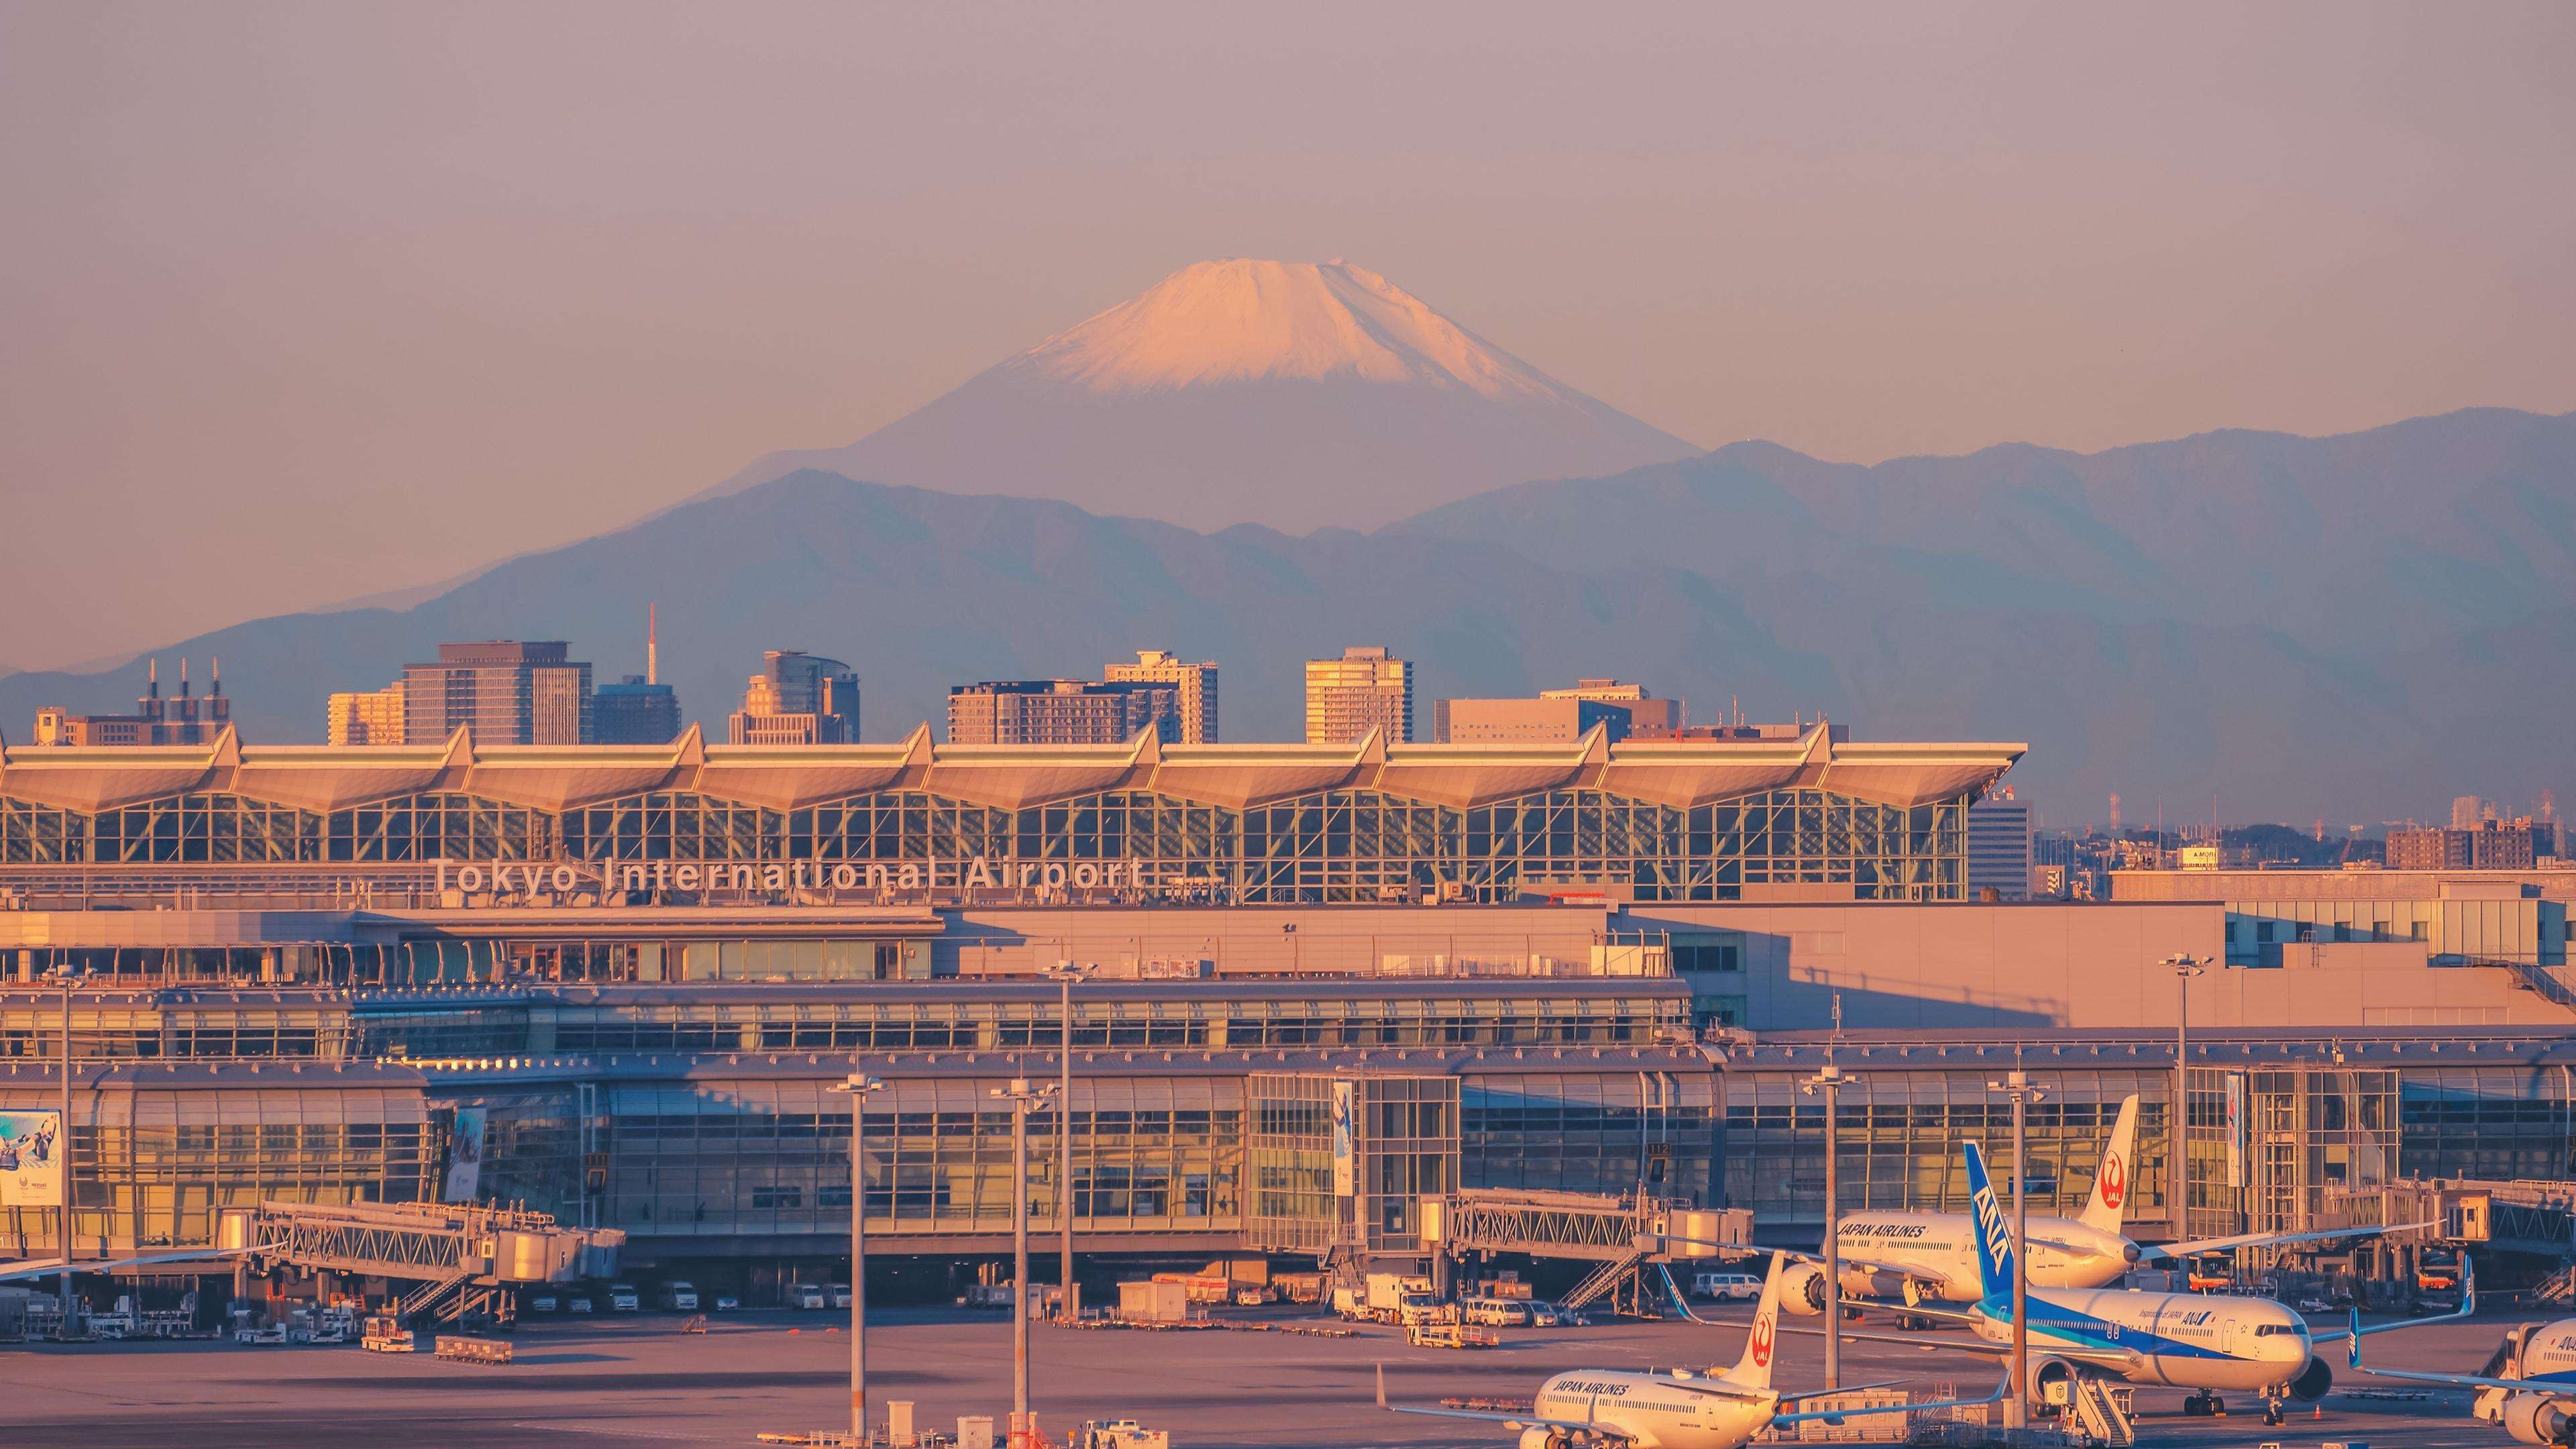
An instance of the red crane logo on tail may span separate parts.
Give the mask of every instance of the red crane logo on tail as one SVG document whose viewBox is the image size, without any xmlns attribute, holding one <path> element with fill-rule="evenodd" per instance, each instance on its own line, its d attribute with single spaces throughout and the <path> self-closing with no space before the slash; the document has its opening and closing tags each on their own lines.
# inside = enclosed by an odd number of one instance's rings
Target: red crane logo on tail
<svg viewBox="0 0 2576 1449">
<path fill-rule="evenodd" d="M 2121 1157 L 2114 1152 L 2105 1155 L 2100 1169 L 2098 1187 L 2102 1202 L 2106 1207 L 2117 1208 L 2122 1205 L 2125 1192 L 2125 1169 Z"/>
<path fill-rule="evenodd" d="M 1767 1368 L 1771 1363 L 1774 1345 L 1774 1318 L 1767 1314 L 1756 1319 L 1752 1325 L 1750 1343 L 1750 1356 L 1752 1364 L 1757 1368 Z"/>
</svg>

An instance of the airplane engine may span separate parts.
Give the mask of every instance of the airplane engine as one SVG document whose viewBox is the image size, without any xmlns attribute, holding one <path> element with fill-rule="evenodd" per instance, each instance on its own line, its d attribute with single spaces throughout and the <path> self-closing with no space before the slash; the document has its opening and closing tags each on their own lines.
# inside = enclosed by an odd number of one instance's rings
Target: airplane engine
<svg viewBox="0 0 2576 1449">
<path fill-rule="evenodd" d="M 1564 1449 L 1568 1441 L 1560 1432 L 1540 1427 L 1523 1429 L 1518 1439 L 1518 1449 Z"/>
<path fill-rule="evenodd" d="M 2065 1403 L 2072 1399 L 2071 1383 L 2080 1376 L 2081 1370 L 2075 1362 L 2063 1358 L 2042 1356 L 2033 1358 L 2029 1368 L 2031 1397 L 2042 1403 Z"/>
<path fill-rule="evenodd" d="M 2539 1393 L 2516 1393 L 2507 1398 L 2503 1407 L 2502 1425 L 2514 1439 L 2522 1443 L 2540 1445 L 2576 1445 L 2576 1405 L 2567 1399 Z"/>
<path fill-rule="evenodd" d="M 1827 1283 L 1821 1267 L 1810 1262 L 1800 1262 L 1790 1266 L 1783 1272 L 1781 1280 L 1781 1307 L 1795 1316 L 1817 1316 L 1823 1313 L 1827 1299 Z"/>
<path fill-rule="evenodd" d="M 2303 1403 L 2314 1403 L 2325 1397 L 2333 1382 L 2332 1368 L 2320 1357 L 2312 1355 L 2299 1374 L 2287 1383 L 2289 1396 Z"/>
</svg>

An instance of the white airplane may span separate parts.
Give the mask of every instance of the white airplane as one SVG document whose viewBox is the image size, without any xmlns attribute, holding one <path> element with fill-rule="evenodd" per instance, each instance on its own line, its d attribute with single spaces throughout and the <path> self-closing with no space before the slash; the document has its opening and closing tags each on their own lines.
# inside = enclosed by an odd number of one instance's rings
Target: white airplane
<svg viewBox="0 0 2576 1449">
<path fill-rule="evenodd" d="M 69 1271 L 76 1273 L 100 1273 L 135 1268 L 241 1256 L 254 1250 L 245 1248 L 233 1249 L 209 1248 L 130 1258 L 69 1263 Z M 13 1264 L 0 1272 L 0 1282 L 52 1277 L 65 1271 L 66 1265 L 61 1259 Z"/>
<path fill-rule="evenodd" d="M 2096 1173 L 2088 1205 L 2078 1217 L 2032 1216 L 2028 1222 L 2031 1285 L 2050 1288 L 2100 1288 L 2117 1283 L 2133 1265 L 2146 1261 L 2173 1261 L 2237 1248 L 2375 1235 L 2395 1228 L 2350 1229 L 2290 1234 L 2252 1234 L 2148 1246 L 2128 1238 L 2122 1231 L 2131 1183 L 2139 1096 L 2125 1097 Z M 1970 1213 L 1893 1210 L 1847 1213 L 1840 1219 L 1836 1245 L 1844 1298 L 1899 1299 L 1910 1306 L 1929 1302 L 1976 1303 L 1983 1295 L 1974 1248 L 1975 1228 Z M 1785 1283 L 1785 1307 L 1798 1317 L 1822 1314 L 1827 1300 L 1823 1264 L 1801 1252 Z"/>
<path fill-rule="evenodd" d="M 2499 1424 L 2515 1441 L 2537 1445 L 2576 1445 L 2576 1317 L 2544 1323 L 2519 1331 L 2514 1353 L 2500 1356 L 2515 1373 L 2510 1377 L 2370 1368 L 2363 1364 L 2358 1336 L 2353 1339 L 2350 1362 L 2354 1368 L 2377 1377 L 2479 1390 L 2473 1411 L 2477 1417 Z"/>
<path fill-rule="evenodd" d="M 2314 1343 L 2408 1328 L 2467 1316 L 2474 1308 L 2473 1284 L 2464 1265 L 2462 1307 L 2454 1314 L 2363 1329 L 2356 1318 L 2351 1328 L 2313 1337 L 2304 1319 L 2274 1299 L 2250 1297 L 2031 1286 L 2027 1296 L 2031 1391 L 2042 1394 L 2050 1383 L 2104 1372 L 2131 1383 L 2193 1390 L 2186 1413 L 2223 1410 L 2223 1392 L 2258 1392 L 2266 1401 L 2266 1423 L 2280 1423 L 2285 1398 L 2314 1402 L 2332 1386 L 2332 1369 L 2314 1353 Z M 1845 1337 L 2006 1356 L 2012 1352 L 2014 1249 L 2010 1228 L 1976 1143 L 1963 1145 L 1971 1190 L 1980 1297 L 1965 1314 L 1918 1309 L 1964 1320 L 1980 1342 L 1973 1343 L 1846 1331 Z"/>
<path fill-rule="evenodd" d="M 2001 1382 L 1984 1398 L 1877 1407 L 1783 1412 L 1783 1405 L 1887 1384 L 1786 1394 L 1770 1387 L 1781 1302 L 1782 1258 L 1774 1256 L 1740 1361 L 1722 1374 L 1649 1373 L 1621 1370 L 1577 1370 L 1550 1377 L 1537 1391 L 1530 1414 L 1519 1414 L 1389 1405 L 1381 1365 L 1377 1374 L 1377 1404 L 1396 1412 L 1499 1423 L 1517 1433 L 1519 1449 L 1567 1449 L 1576 1445 L 1621 1449 L 1739 1449 L 1767 1427 L 1817 1421 L 1835 1425 L 1858 1417 L 1989 1404 L 1999 1401 L 2008 1385 Z"/>
</svg>

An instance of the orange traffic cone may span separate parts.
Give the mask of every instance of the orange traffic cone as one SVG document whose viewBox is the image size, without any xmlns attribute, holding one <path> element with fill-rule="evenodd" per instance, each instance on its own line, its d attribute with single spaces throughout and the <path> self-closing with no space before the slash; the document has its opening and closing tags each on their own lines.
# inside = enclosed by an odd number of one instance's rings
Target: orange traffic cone
<svg viewBox="0 0 2576 1449">
<path fill-rule="evenodd" d="M 2322 1421 L 2322 1405 L 2321 1401 L 2313 1407 L 2312 1418 L 2313 1421 Z"/>
</svg>

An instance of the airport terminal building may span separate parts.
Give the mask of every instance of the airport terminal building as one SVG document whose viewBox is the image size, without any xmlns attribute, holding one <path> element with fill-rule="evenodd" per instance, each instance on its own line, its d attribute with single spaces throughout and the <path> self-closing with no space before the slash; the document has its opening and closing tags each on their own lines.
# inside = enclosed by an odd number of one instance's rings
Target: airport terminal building
<svg viewBox="0 0 2576 1449">
<path fill-rule="evenodd" d="M 930 1259 L 1006 1250 L 1012 1185 L 1007 1081 L 1056 1077 L 1065 1022 L 1059 963 L 1092 969 L 1071 991 L 1072 1101 L 1034 1118 L 1032 1212 L 1046 1226 L 1067 1206 L 1090 1255 L 1419 1251 L 1428 1202 L 1463 1187 L 1538 1187 L 1746 1207 L 1781 1229 L 1821 1220 L 1821 1116 L 1794 1081 L 1816 1067 L 1840 1002 L 1840 1062 L 1865 1082 L 1842 1106 L 1847 1204 L 1960 1204 L 1956 1143 L 1996 1127 L 1984 1082 L 2018 1060 L 2059 1088 L 2036 1122 L 2034 1187 L 2074 1203 L 2121 1094 L 2148 1099 L 2135 1214 L 2145 1236 L 2166 1230 L 2173 954 L 2228 960 L 2237 924 L 2223 899 L 2004 905 L 1968 899 L 1966 811 L 2020 756 L 2018 744 L 1852 744 L 1819 729 L 1797 740 L 1583 741 L 1573 746 L 1312 745 L 933 746 L 925 731 L 891 745 L 495 746 L 252 746 L 0 750 L 0 1110 L 54 1109 L 69 1015 L 74 1248 L 82 1257 L 210 1242 L 218 1209 L 262 1201 L 507 1201 L 629 1234 L 629 1256 L 759 1287 L 845 1254 L 851 1198 L 847 1077 L 855 1065 L 887 1083 L 868 1103 L 865 1197 L 872 1251 Z M 2490 963 L 2440 964 L 2382 950 L 2300 956 L 2298 969 L 2216 967 L 2193 1000 L 2192 1224 L 2314 1214 L 2325 1183 L 2451 1169 L 2567 1176 L 2569 1008 Z M 2282 1102 L 2225 1155 L 2203 1143 L 2205 1094 Z M 55 1208 L 0 1205 L 0 1257 L 52 1257 Z M 1071 1178 L 1054 1167 L 1057 1130 L 1072 1134 Z M 2465 1147 L 2457 1124 L 2512 1125 Z"/>
</svg>

